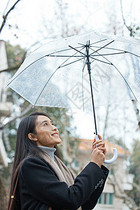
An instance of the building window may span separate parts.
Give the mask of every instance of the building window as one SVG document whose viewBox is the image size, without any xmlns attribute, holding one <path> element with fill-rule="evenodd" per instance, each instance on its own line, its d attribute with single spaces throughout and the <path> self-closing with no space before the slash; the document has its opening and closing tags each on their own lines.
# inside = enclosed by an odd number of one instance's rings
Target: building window
<svg viewBox="0 0 140 210">
<path fill-rule="evenodd" d="M 113 203 L 113 193 L 102 193 L 102 194 L 99 199 L 98 202 L 100 204 L 112 205 Z"/>
<path fill-rule="evenodd" d="M 111 168 L 109 174 L 110 175 L 114 175 L 114 170 L 115 169 Z"/>
</svg>

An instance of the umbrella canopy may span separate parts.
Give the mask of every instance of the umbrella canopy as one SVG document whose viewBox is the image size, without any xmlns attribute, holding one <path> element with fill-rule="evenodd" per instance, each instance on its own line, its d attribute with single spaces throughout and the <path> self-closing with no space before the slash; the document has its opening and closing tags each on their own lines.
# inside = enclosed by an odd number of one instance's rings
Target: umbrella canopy
<svg viewBox="0 0 140 210">
<path fill-rule="evenodd" d="M 70 108 L 77 108 L 89 112 L 93 112 L 94 117 L 95 131 L 97 136 L 97 130 L 95 110 L 95 106 L 105 105 L 109 103 L 119 104 L 123 101 L 129 101 L 134 100 L 139 103 L 140 99 L 140 40 L 109 37 L 92 32 L 87 34 L 51 41 L 39 48 L 27 57 L 24 62 L 9 83 L 9 87 L 11 88 L 35 106 L 42 106 Z"/>
<path fill-rule="evenodd" d="M 86 111 L 91 111 L 90 87 L 88 73 L 86 65 L 87 63 L 86 46 L 89 41 L 89 51 L 91 71 L 91 77 L 93 85 L 94 97 L 97 105 L 104 105 L 110 101 L 110 103 L 119 103 L 123 100 L 140 100 L 140 63 L 139 50 L 140 40 L 129 40 L 109 38 L 103 35 L 93 32 L 85 35 L 78 36 L 57 40 L 55 40 L 44 45 L 35 51 L 26 58 L 24 62 L 9 83 L 9 87 L 14 90 L 32 104 L 36 106 L 46 106 L 59 107 L 84 109 Z"/>
</svg>

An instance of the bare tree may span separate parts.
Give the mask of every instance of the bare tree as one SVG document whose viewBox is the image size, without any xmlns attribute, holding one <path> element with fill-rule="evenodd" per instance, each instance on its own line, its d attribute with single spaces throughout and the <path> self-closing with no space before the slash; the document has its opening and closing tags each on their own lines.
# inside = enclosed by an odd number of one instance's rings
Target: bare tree
<svg viewBox="0 0 140 210">
<path fill-rule="evenodd" d="M 6 23 L 8 16 L 11 12 L 13 9 L 14 11 L 15 6 L 17 5 L 20 0 L 17 0 L 13 5 L 8 11 L 4 16 L 3 14 L 3 21 L 0 28 L 0 34 L 2 32 L 3 28 Z"/>
<path fill-rule="evenodd" d="M 30 104 L 22 111 L 24 112 L 19 113 L 21 114 L 12 118 L 13 117 L 11 117 L 8 122 L 4 123 L 0 125 L 0 129 L 4 129 L 7 125 L 15 121 L 16 119 L 21 118 L 27 114 L 32 108 L 32 105 Z"/>
<path fill-rule="evenodd" d="M 126 22 L 126 20 L 124 16 L 123 7 L 122 0 L 120 0 L 120 4 L 122 17 L 123 22 L 125 26 L 130 33 L 130 36 L 133 37 L 135 36 L 137 30 L 138 32 L 140 29 L 140 27 L 139 26 L 135 26 L 135 24 L 128 25 Z M 135 100 L 132 100 L 133 107 L 135 112 L 138 123 L 138 129 L 136 130 L 140 130 L 140 112 L 138 108 L 137 103 Z M 132 60 L 133 66 L 134 72 L 135 70 L 135 65 L 134 60 Z"/>
<path fill-rule="evenodd" d="M 131 37 L 134 37 L 136 33 L 136 32 L 140 31 L 140 26 L 136 26 L 136 25 L 131 23 L 131 25 L 128 25 L 124 16 L 123 7 L 123 5 L 122 0 L 120 0 L 120 5 L 122 18 L 124 25 L 127 29 L 129 32 Z"/>
</svg>

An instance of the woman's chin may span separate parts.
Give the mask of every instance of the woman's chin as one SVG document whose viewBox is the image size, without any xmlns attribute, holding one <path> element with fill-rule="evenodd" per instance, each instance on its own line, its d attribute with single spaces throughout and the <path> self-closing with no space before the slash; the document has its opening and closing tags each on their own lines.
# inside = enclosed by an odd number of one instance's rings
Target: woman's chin
<svg viewBox="0 0 140 210">
<path fill-rule="evenodd" d="M 60 137 L 57 144 L 61 144 L 62 143 L 62 139 L 61 141 Z"/>
<path fill-rule="evenodd" d="M 57 144 L 61 144 L 62 142 L 63 141 L 59 138 L 57 138 L 56 140 L 55 138 L 55 142 L 56 146 Z"/>
</svg>

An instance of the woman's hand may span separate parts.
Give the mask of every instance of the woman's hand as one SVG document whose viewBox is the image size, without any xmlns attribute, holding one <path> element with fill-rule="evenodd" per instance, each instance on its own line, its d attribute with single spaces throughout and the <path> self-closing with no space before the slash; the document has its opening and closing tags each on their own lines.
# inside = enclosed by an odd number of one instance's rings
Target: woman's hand
<svg viewBox="0 0 140 210">
<path fill-rule="evenodd" d="M 91 161 L 95 163 L 96 163 L 100 168 L 103 163 L 105 159 L 106 150 L 105 145 L 105 144 L 102 140 L 101 136 L 99 134 L 98 136 L 99 140 L 97 141 L 94 139 L 91 152 Z"/>
</svg>

